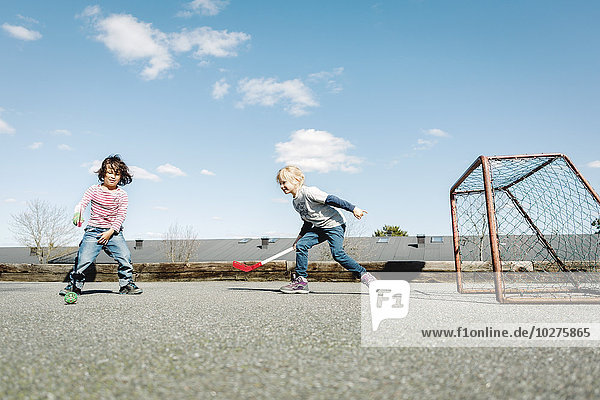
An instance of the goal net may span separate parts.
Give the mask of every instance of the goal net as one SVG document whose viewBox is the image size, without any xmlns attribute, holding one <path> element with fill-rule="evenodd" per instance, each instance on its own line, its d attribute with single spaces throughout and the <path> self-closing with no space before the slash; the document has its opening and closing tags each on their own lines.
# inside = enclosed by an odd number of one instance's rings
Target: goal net
<svg viewBox="0 0 600 400">
<path fill-rule="evenodd" d="M 540 154 L 515 156 L 479 157 L 450 190 L 451 206 L 458 291 L 462 293 L 476 293 L 495 292 L 499 302 L 600 302 L 600 198 L 567 157 L 561 154 Z"/>
</svg>

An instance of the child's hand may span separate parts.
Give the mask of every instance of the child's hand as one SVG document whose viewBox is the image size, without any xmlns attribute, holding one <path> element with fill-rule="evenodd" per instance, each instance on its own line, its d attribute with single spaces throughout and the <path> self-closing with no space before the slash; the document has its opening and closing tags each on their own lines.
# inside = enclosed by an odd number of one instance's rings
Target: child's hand
<svg viewBox="0 0 600 400">
<path fill-rule="evenodd" d="M 365 215 L 363 214 L 367 214 L 367 211 L 365 210 L 360 209 L 359 207 L 355 207 L 353 211 L 354 216 L 358 219 L 360 219 Z"/>
<path fill-rule="evenodd" d="M 111 228 L 103 233 L 100 237 L 97 242 L 100 244 L 104 244 L 108 243 L 114 232 L 115 231 Z"/>
<path fill-rule="evenodd" d="M 79 227 L 80 226 L 82 225 L 84 221 L 82 217 L 80 212 L 79 211 L 74 213 L 73 219 L 72 221 L 74 225 Z"/>
</svg>

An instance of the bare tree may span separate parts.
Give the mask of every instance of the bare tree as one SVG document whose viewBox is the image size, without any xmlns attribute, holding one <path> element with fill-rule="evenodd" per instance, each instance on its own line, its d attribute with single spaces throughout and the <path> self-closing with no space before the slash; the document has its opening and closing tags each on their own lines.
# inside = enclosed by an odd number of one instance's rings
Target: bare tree
<svg viewBox="0 0 600 400">
<path fill-rule="evenodd" d="M 169 228 L 163 239 L 162 245 L 168 259 L 172 262 L 183 262 L 188 263 L 198 248 L 199 242 L 197 237 L 197 233 L 191 225 L 181 226 L 175 221 Z"/>
<path fill-rule="evenodd" d="M 23 245 L 34 249 L 40 263 L 47 263 L 51 258 L 63 255 L 72 251 L 68 246 L 74 242 L 78 232 L 71 222 L 71 216 L 62 208 L 39 199 L 35 199 L 27 203 L 27 210 L 11 216 L 12 219 L 9 224 L 9 228 L 18 242 Z"/>
</svg>

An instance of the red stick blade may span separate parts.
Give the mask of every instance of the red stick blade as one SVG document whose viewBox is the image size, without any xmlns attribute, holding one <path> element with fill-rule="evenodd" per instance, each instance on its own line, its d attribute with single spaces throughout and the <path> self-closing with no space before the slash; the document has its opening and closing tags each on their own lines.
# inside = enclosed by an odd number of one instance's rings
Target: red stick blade
<svg viewBox="0 0 600 400">
<path fill-rule="evenodd" d="M 250 270 L 250 266 L 248 266 L 242 263 L 235 261 L 233 261 L 233 267 L 245 272 L 249 272 Z"/>
<path fill-rule="evenodd" d="M 233 261 L 233 267 L 245 272 L 249 272 L 261 266 L 262 264 L 260 262 L 250 266 L 244 264 L 236 261 Z"/>
<path fill-rule="evenodd" d="M 253 270 L 263 265 L 262 264 L 260 261 L 259 263 L 257 263 L 251 266 L 247 266 L 248 270 L 248 272 Z"/>
</svg>

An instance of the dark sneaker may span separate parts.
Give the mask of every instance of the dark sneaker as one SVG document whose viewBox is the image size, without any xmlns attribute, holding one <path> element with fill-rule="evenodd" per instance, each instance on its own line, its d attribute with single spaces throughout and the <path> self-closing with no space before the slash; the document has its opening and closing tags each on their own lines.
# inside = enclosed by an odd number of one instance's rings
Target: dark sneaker
<svg viewBox="0 0 600 400">
<path fill-rule="evenodd" d="M 280 288 L 280 291 L 287 294 L 291 294 L 296 293 L 305 294 L 309 293 L 308 284 L 307 279 L 301 276 L 297 276 L 297 277 L 293 279 L 291 283 Z"/>
<path fill-rule="evenodd" d="M 132 282 L 131 282 L 126 285 L 121 287 L 119 291 L 120 294 L 139 294 L 143 293 L 143 290 L 138 287 Z"/>
<path fill-rule="evenodd" d="M 69 283 L 66 287 L 59 292 L 60 297 L 61 296 L 66 296 L 64 295 L 68 292 L 74 292 L 79 295 L 81 295 L 81 289 L 79 289 L 74 285 L 71 283 Z"/>
<path fill-rule="evenodd" d="M 367 288 L 368 288 L 370 284 L 374 281 L 376 281 L 376 279 L 373 275 L 368 272 L 364 273 L 361 278 L 361 283 L 365 284 Z"/>
</svg>

